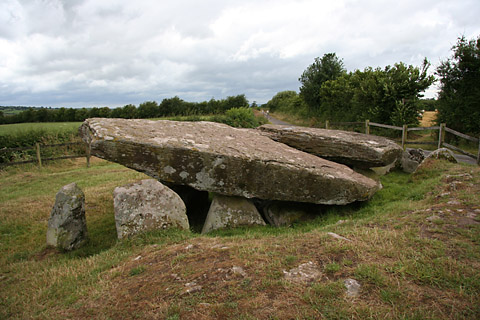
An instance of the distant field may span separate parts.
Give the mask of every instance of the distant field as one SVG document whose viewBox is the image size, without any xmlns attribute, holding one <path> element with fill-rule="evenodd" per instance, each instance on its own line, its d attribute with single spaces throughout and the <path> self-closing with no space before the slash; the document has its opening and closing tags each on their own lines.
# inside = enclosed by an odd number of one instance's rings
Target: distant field
<svg viewBox="0 0 480 320">
<path fill-rule="evenodd" d="M 22 132 L 36 130 L 43 130 L 51 132 L 71 131 L 77 129 L 81 124 L 81 122 L 53 122 L 51 123 L 28 123 L 10 124 L 0 125 L 0 135 L 15 134 L 19 132 Z"/>
<path fill-rule="evenodd" d="M 2 108 L 0 111 L 2 111 L 5 117 L 6 116 L 12 116 L 20 113 L 28 109 L 22 109 L 6 108 Z"/>
</svg>

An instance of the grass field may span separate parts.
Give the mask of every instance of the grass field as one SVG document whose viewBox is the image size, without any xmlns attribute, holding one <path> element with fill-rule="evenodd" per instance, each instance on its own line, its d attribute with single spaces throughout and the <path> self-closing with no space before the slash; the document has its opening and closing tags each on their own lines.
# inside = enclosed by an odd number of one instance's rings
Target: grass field
<svg viewBox="0 0 480 320">
<path fill-rule="evenodd" d="M 53 122 L 51 123 L 28 123 L 10 124 L 0 125 L 0 135 L 15 134 L 21 132 L 30 131 L 43 130 L 54 133 L 57 132 L 70 131 L 77 130 L 80 126 L 82 122 Z"/>
<path fill-rule="evenodd" d="M 219 231 L 207 236 L 189 232 L 172 231 L 147 233 L 128 240 L 117 241 L 114 222 L 112 191 L 117 186 L 144 178 L 143 174 L 128 169 L 119 165 L 96 159 L 88 170 L 83 160 L 55 162 L 40 169 L 33 166 L 12 167 L 0 173 L 0 319 L 266 319 L 478 319 L 480 315 L 480 198 L 480 171 L 478 167 L 430 161 L 424 169 L 412 176 L 397 171 L 381 178 L 384 188 L 367 203 L 336 207 L 323 207 L 323 214 L 313 221 L 296 224 L 290 228 L 261 227 Z M 91 241 L 86 247 L 70 253 L 63 253 L 45 247 L 46 225 L 56 193 L 60 187 L 74 181 L 85 191 L 87 223 Z M 310 261 L 321 274 L 312 283 L 297 283 L 286 280 L 284 273 Z M 362 286 L 358 297 L 347 297 L 344 280 L 350 278 L 357 280 Z M 349 240 L 334 239 L 327 232 L 339 234 Z"/>
</svg>

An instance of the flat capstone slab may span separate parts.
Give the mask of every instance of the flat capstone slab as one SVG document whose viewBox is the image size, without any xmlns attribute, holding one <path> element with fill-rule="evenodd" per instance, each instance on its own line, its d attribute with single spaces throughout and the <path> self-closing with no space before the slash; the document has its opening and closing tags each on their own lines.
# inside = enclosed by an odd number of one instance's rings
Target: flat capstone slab
<svg viewBox="0 0 480 320">
<path fill-rule="evenodd" d="M 81 137 L 91 145 L 92 155 L 121 164 L 144 173 L 161 181 L 190 186 L 196 189 L 232 196 L 273 200 L 305 202 L 321 204 L 345 204 L 369 199 L 380 187 L 379 183 L 358 173 L 343 165 L 335 163 L 295 149 L 266 137 L 255 131 L 235 128 L 222 124 L 209 122 L 190 122 L 115 119 L 93 118 L 85 120 L 80 129 Z"/>
</svg>

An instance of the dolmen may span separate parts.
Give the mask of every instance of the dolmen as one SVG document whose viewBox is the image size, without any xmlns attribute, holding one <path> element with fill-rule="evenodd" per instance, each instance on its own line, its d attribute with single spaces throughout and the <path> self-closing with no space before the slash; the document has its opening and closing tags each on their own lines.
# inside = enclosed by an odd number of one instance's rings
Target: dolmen
<svg viewBox="0 0 480 320">
<path fill-rule="evenodd" d="M 120 119 L 90 118 L 81 125 L 80 132 L 83 140 L 90 144 L 92 155 L 121 164 L 144 173 L 162 182 L 177 185 L 186 185 L 198 190 L 212 192 L 222 195 L 270 200 L 302 202 L 318 204 L 339 205 L 368 200 L 380 187 L 379 183 L 356 172 L 348 167 L 296 149 L 285 144 L 275 141 L 258 131 L 234 128 L 224 124 L 208 122 L 180 122 L 163 120 L 157 121 L 138 119 Z"/>
<path fill-rule="evenodd" d="M 208 192 L 214 197 L 203 226 L 203 232 L 245 225 L 263 225 L 262 211 L 269 221 L 277 221 L 276 225 L 291 225 L 291 217 L 299 215 L 279 210 L 269 210 L 267 216 L 264 211 L 274 204 L 278 207 L 284 203 L 295 209 L 295 203 L 314 205 L 343 205 L 357 201 L 367 201 L 382 187 L 380 183 L 364 176 L 345 165 L 322 158 L 316 152 L 287 141 L 281 137 L 293 134 L 290 128 L 264 126 L 258 130 L 233 128 L 224 124 L 209 122 L 182 122 L 162 120 L 124 119 L 91 118 L 86 120 L 80 128 L 81 137 L 90 147 L 92 155 L 118 163 L 146 174 L 177 192 L 186 204 L 188 218 L 190 222 L 189 205 L 193 197 L 208 198 Z M 143 209 L 157 206 L 161 216 L 173 222 L 168 212 L 153 202 L 154 193 L 161 197 L 163 192 L 147 191 L 148 197 L 139 197 L 130 191 L 122 198 L 115 192 L 115 209 L 119 238 L 130 235 L 131 230 L 145 230 L 144 224 L 130 226 L 137 221 L 153 221 L 147 225 L 159 224 L 166 226 L 165 219 L 159 220 L 152 210 L 147 212 Z M 371 149 L 377 149 L 388 146 L 385 158 L 378 161 L 378 150 L 371 150 L 365 154 L 375 154 L 365 161 L 373 161 L 375 166 L 389 161 L 397 154 L 395 147 L 370 135 L 367 143 Z M 127 197 L 134 199 L 144 199 L 138 207 L 133 203 L 125 213 L 119 214 Z M 314 137 L 310 134 L 310 144 L 318 145 Z M 272 212 L 281 212 L 281 217 L 272 217 Z M 184 219 L 181 229 L 188 228 Z M 298 135 L 305 136 L 305 132 L 298 131 Z M 132 186 L 124 186 L 124 190 L 130 190 Z M 285 220 L 285 216 L 289 217 L 288 222 L 277 222 Z M 309 141 L 303 141 L 302 145 L 307 146 Z M 129 225 L 126 232 L 122 225 Z"/>
</svg>

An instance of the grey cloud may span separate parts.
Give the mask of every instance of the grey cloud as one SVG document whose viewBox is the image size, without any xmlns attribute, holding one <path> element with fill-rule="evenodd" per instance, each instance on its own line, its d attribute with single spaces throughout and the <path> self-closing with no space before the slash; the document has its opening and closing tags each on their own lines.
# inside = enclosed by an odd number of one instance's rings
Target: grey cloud
<svg viewBox="0 0 480 320">
<path fill-rule="evenodd" d="M 419 65 L 425 56 L 435 64 L 449 55 L 450 48 L 463 33 L 468 37 L 480 35 L 480 23 L 477 18 L 480 6 L 476 1 L 416 0 L 378 2 L 346 0 L 336 2 L 307 0 L 297 1 L 224 1 L 216 0 L 198 1 L 184 0 L 168 1 L 68 0 L 21 1 L 7 0 L 0 5 L 0 98 L 0 104 L 33 104 L 59 106 L 106 105 L 115 106 L 165 98 L 177 95 L 186 100 L 198 101 L 244 93 L 250 101 L 265 102 L 277 92 L 284 90 L 299 90 L 299 76 L 314 59 L 328 52 L 336 52 L 350 70 L 389 65 L 400 62 Z"/>
</svg>

